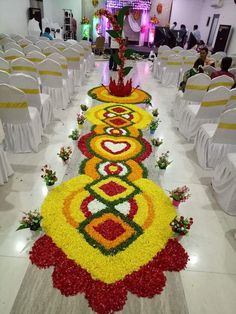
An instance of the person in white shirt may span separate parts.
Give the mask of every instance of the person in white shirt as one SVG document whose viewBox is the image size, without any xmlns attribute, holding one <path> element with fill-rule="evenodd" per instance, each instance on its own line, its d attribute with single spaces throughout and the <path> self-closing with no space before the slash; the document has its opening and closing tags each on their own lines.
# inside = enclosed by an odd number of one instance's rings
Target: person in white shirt
<svg viewBox="0 0 236 314">
<path fill-rule="evenodd" d="M 199 43 L 201 39 L 201 35 L 199 30 L 198 29 L 198 25 L 194 25 L 193 30 L 193 32 L 192 32 L 197 41 L 197 43 Z"/>
<path fill-rule="evenodd" d="M 172 26 L 171 24 L 170 30 L 174 30 L 177 26 L 177 22 L 173 22 Z"/>
</svg>

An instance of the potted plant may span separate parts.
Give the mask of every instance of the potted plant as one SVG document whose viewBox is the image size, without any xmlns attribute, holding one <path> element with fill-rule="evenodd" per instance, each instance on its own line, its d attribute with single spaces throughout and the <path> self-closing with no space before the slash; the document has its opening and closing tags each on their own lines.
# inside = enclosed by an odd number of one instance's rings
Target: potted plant
<svg viewBox="0 0 236 314">
<path fill-rule="evenodd" d="M 51 169 L 50 169 L 48 165 L 46 165 L 42 167 L 41 170 L 44 173 L 41 176 L 44 180 L 47 186 L 53 186 L 58 179 L 56 176 L 56 172 Z"/>
<path fill-rule="evenodd" d="M 177 207 L 178 207 L 181 202 L 185 202 L 190 196 L 189 191 L 190 191 L 188 187 L 186 186 L 181 186 L 183 187 L 178 187 L 175 189 L 171 191 L 168 191 L 170 196 L 171 199 L 172 197 L 172 204 Z"/>
<path fill-rule="evenodd" d="M 84 128 L 83 127 L 83 125 L 86 119 L 83 114 L 78 113 L 77 116 L 77 122 L 80 129 Z"/>
<path fill-rule="evenodd" d="M 152 120 L 152 122 L 151 122 L 149 127 L 150 131 L 150 134 L 153 135 L 158 127 L 159 124 L 159 120 L 158 119 L 156 120 Z"/>
<path fill-rule="evenodd" d="M 159 167 L 159 169 L 164 170 L 173 162 L 168 160 L 169 156 L 169 151 L 165 152 L 167 153 L 162 153 L 158 160 L 156 162 L 156 167 Z"/>
<path fill-rule="evenodd" d="M 69 160 L 72 153 L 72 149 L 69 145 L 68 147 L 61 147 L 60 151 L 57 155 L 65 162 Z"/>
<path fill-rule="evenodd" d="M 72 131 L 72 132 L 68 137 L 75 141 L 76 140 L 78 140 L 79 136 L 79 132 L 77 128 L 73 130 Z"/>
<path fill-rule="evenodd" d="M 178 236 L 179 239 L 183 236 L 187 234 L 188 234 L 189 230 L 190 230 L 191 226 L 193 223 L 193 218 L 185 218 L 182 216 L 176 216 L 172 222 L 170 224 L 171 227 L 173 232 L 175 232 L 176 236 Z"/>
<path fill-rule="evenodd" d="M 87 106 L 83 104 L 81 104 L 80 107 L 82 111 L 82 112 L 86 112 L 88 110 L 88 106 Z"/>
<path fill-rule="evenodd" d="M 152 112 L 153 117 L 158 117 L 159 116 L 159 112 L 158 109 L 154 109 Z"/>
<path fill-rule="evenodd" d="M 163 139 L 156 138 L 155 140 L 154 137 L 151 141 L 152 145 L 156 147 L 158 147 L 163 144 Z"/>
<path fill-rule="evenodd" d="M 42 219 L 42 216 L 41 216 L 39 211 L 35 209 L 36 210 L 32 210 L 27 213 L 23 211 L 24 215 L 20 221 L 20 226 L 16 229 L 17 231 L 20 230 L 29 228 L 32 231 L 41 231 L 42 229 L 40 224 Z"/>
</svg>

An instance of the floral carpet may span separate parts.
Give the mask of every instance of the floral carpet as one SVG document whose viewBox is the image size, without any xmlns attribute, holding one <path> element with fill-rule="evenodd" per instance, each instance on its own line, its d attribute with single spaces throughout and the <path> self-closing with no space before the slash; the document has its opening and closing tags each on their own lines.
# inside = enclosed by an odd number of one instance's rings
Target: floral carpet
<svg viewBox="0 0 236 314">
<path fill-rule="evenodd" d="M 179 271 L 185 268 L 188 260 L 188 255 L 178 241 L 174 239 L 170 224 L 176 215 L 176 210 L 169 198 L 161 188 L 148 178 L 148 169 L 141 163 L 152 154 L 152 148 L 150 144 L 143 136 L 142 130 L 148 126 L 152 119 L 151 115 L 138 107 L 133 105 L 108 103 L 91 108 L 86 115 L 87 120 L 92 124 L 91 131 L 80 138 L 78 142 L 78 149 L 85 157 L 79 168 L 79 176 L 73 178 L 57 187 L 48 194 L 41 208 L 42 219 L 42 226 L 46 234 L 36 241 L 30 254 L 31 261 L 40 268 L 55 267 L 52 276 L 53 286 L 61 291 L 62 295 L 69 296 L 84 293 L 90 307 L 99 314 L 107 314 L 122 310 L 126 302 L 128 291 L 138 296 L 151 298 L 157 294 L 161 293 L 166 283 L 165 271 Z"/>
</svg>

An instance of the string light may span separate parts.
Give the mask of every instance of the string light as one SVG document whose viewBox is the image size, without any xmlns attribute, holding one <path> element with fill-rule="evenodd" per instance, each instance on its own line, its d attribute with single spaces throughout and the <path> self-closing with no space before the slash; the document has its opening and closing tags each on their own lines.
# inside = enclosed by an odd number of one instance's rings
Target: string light
<svg viewBox="0 0 236 314">
<path fill-rule="evenodd" d="M 151 1 L 149 0 L 107 0 L 107 6 L 108 8 L 112 8 L 119 9 L 125 6 L 129 6 L 128 5 L 132 6 L 133 9 L 138 10 L 150 10 L 151 6 Z"/>
</svg>

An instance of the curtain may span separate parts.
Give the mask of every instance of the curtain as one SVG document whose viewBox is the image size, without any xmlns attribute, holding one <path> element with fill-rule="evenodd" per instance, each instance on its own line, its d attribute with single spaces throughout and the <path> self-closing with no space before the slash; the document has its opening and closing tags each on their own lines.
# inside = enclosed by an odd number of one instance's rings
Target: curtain
<svg viewBox="0 0 236 314">
<path fill-rule="evenodd" d="M 128 17 L 129 24 L 131 29 L 132 29 L 132 31 L 136 32 L 140 32 L 141 28 L 140 26 L 135 19 L 134 19 L 132 14 L 129 14 Z"/>
</svg>

